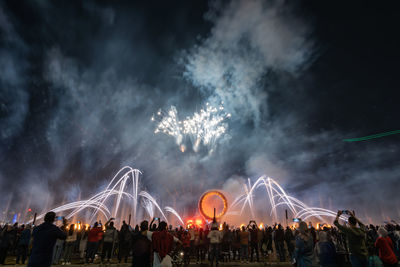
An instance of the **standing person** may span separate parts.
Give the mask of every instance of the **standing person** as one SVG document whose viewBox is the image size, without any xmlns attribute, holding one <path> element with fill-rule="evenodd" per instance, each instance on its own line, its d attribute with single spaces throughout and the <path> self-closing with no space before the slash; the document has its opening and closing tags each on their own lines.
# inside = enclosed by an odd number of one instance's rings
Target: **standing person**
<svg viewBox="0 0 400 267">
<path fill-rule="evenodd" d="M 213 266 L 214 260 L 214 258 L 216 262 L 216 266 L 218 267 L 219 257 L 219 252 L 220 248 L 219 248 L 221 241 L 223 237 L 222 232 L 221 233 L 218 229 L 218 225 L 215 221 L 212 225 L 211 231 L 208 233 L 207 238 L 211 239 L 210 240 L 210 257 L 211 267 Z"/>
<path fill-rule="evenodd" d="M 293 259 L 294 245 L 294 236 L 292 230 L 287 225 L 287 227 L 284 234 L 285 243 L 286 243 L 288 250 L 289 256 L 291 260 Z"/>
<path fill-rule="evenodd" d="M 393 249 L 394 247 L 391 239 L 388 235 L 388 233 L 386 229 L 382 227 L 381 226 L 378 230 L 379 237 L 377 239 L 375 243 L 375 247 L 379 249 L 379 257 L 383 263 L 384 267 L 393 267 L 397 266 L 398 262 L 398 261 Z"/>
<path fill-rule="evenodd" d="M 240 253 L 241 258 L 241 262 L 247 262 L 248 264 L 248 255 L 249 237 L 249 232 L 247 231 L 245 226 L 242 226 L 242 230 L 239 234 L 241 248 Z"/>
<path fill-rule="evenodd" d="M 67 238 L 65 244 L 64 252 L 63 257 L 63 265 L 70 265 L 71 263 L 71 257 L 75 247 L 77 239 L 77 231 L 75 231 L 75 225 L 73 224 L 71 224 L 67 232 Z"/>
<path fill-rule="evenodd" d="M 106 228 L 103 239 L 103 246 L 101 258 L 101 261 L 104 262 L 104 260 L 107 256 L 107 261 L 110 262 L 110 258 L 112 257 L 113 248 L 118 235 L 118 233 L 115 227 L 114 226 L 114 221 L 113 223 L 114 218 L 110 218 L 110 220 L 106 222 L 105 226 Z"/>
<path fill-rule="evenodd" d="M 67 236 L 62 230 L 53 224 L 55 220 L 56 214 L 53 212 L 47 212 L 44 218 L 44 223 L 34 228 L 32 235 L 33 241 L 32 249 L 28 265 L 28 267 L 50 267 L 52 262 L 53 249 L 57 239 L 65 240 Z M 66 223 L 65 218 L 63 222 L 64 226 Z"/>
<path fill-rule="evenodd" d="M 227 260 L 230 261 L 230 255 L 231 247 L 233 240 L 233 235 L 231 231 L 229 229 L 229 225 L 228 225 L 224 223 L 224 228 L 223 233 L 222 231 L 223 237 L 221 242 L 221 246 L 220 248 L 223 255 L 223 260 L 225 261 L 227 256 Z"/>
<path fill-rule="evenodd" d="M 52 260 L 52 264 L 54 265 L 58 265 L 63 255 L 64 246 L 65 240 L 59 239 L 57 239 L 55 244 L 54 246 Z M 68 233 L 67 232 L 64 225 L 60 228 L 64 233 Z"/>
<path fill-rule="evenodd" d="M 150 267 L 151 265 L 151 243 L 147 237 L 148 225 L 148 220 L 147 222 L 146 220 L 141 222 L 140 227 L 140 232 L 134 234 L 132 241 L 132 267 Z"/>
<path fill-rule="evenodd" d="M 307 224 L 303 221 L 299 223 L 299 232 L 296 238 L 294 257 L 294 262 L 296 263 L 296 267 L 311 267 L 312 265 L 313 251 L 313 247 L 314 245 L 312 235 L 308 232 L 307 225 Z"/>
<path fill-rule="evenodd" d="M 273 240 L 272 236 L 273 230 L 271 226 L 270 226 L 266 229 L 265 234 L 265 238 L 267 242 L 266 250 L 267 252 L 267 256 L 272 255 L 273 251 L 272 240 Z"/>
<path fill-rule="evenodd" d="M 240 260 L 240 247 L 241 249 L 240 240 L 240 230 L 238 227 L 235 231 L 235 228 L 232 232 L 232 237 L 233 239 L 231 247 L 232 248 L 233 260 L 235 260 L 237 254 L 238 260 Z"/>
<path fill-rule="evenodd" d="M 197 256 L 197 264 L 201 263 L 205 258 L 204 241 L 204 233 L 203 228 L 200 228 L 196 233 L 195 239 L 195 243 Z"/>
<path fill-rule="evenodd" d="M 167 223 L 162 220 L 159 224 L 158 231 L 153 232 L 147 231 L 147 237 L 152 243 L 152 247 L 154 252 L 153 263 L 153 267 L 161 267 L 159 266 L 168 267 L 172 267 L 172 260 L 169 254 L 172 250 L 173 244 L 175 242 L 181 242 L 177 238 L 168 233 L 167 228 Z"/>
<path fill-rule="evenodd" d="M 284 262 L 285 260 L 285 251 L 284 247 L 285 235 L 283 228 L 281 224 L 279 224 L 277 230 L 276 228 L 274 237 L 275 247 L 278 254 L 280 262 Z"/>
<path fill-rule="evenodd" d="M 333 267 L 337 266 L 336 257 L 336 249 L 334 244 L 330 239 L 326 230 L 319 232 L 319 240 L 316 244 L 315 247 L 315 251 L 318 258 L 319 263 L 321 267 Z"/>
<path fill-rule="evenodd" d="M 86 259 L 86 263 L 89 263 L 89 260 L 92 264 L 94 261 L 95 255 L 97 252 L 99 244 L 100 239 L 101 240 L 103 233 L 101 226 L 100 228 L 98 222 L 95 222 L 93 228 L 89 230 L 88 237 L 87 248 Z"/>
<path fill-rule="evenodd" d="M 28 247 L 30 242 L 31 236 L 31 229 L 30 225 L 27 225 L 25 229 L 21 232 L 17 247 L 17 254 L 16 263 L 17 265 L 20 263 L 20 259 L 22 264 L 25 264 L 28 252 Z"/>
<path fill-rule="evenodd" d="M 367 255 L 367 251 L 365 239 L 366 235 L 366 229 L 364 225 L 355 216 L 352 212 L 348 211 L 347 212 L 350 216 L 348 219 L 349 227 L 339 224 L 339 218 L 343 213 L 342 211 L 338 211 L 334 224 L 345 236 L 347 240 L 348 249 L 350 254 L 350 260 L 353 267 L 362 267 L 367 266 L 368 262 Z M 357 227 L 357 222 L 358 224 L 361 227 Z"/>
<path fill-rule="evenodd" d="M 79 254 L 80 258 L 84 264 L 85 261 L 85 253 L 87 246 L 88 234 L 89 230 L 87 229 L 83 229 L 81 232 L 79 240 Z"/>
<path fill-rule="evenodd" d="M 185 267 L 189 265 L 190 263 L 190 258 L 191 252 L 190 241 L 191 237 L 190 233 L 186 230 L 187 231 L 183 231 L 180 236 L 180 240 L 181 240 L 184 252 L 184 265 Z"/>
<path fill-rule="evenodd" d="M 195 230 L 193 225 L 189 227 L 188 232 L 190 235 L 190 254 L 193 258 L 195 254 Z"/>
<path fill-rule="evenodd" d="M 248 227 L 250 227 L 250 224 L 253 223 L 252 227 L 250 230 L 250 261 L 253 262 L 253 257 L 254 251 L 256 254 L 256 258 L 258 263 L 259 261 L 259 249 L 258 245 L 259 243 L 258 234 L 259 230 L 255 221 L 250 221 Z"/>
<path fill-rule="evenodd" d="M 129 255 L 132 238 L 132 235 L 130 231 L 129 226 L 124 220 L 119 233 L 119 239 L 118 237 L 119 245 L 118 261 L 120 264 L 123 258 L 126 264 Z"/>
<path fill-rule="evenodd" d="M 8 226 L 5 226 L 0 235 L 1 240 L 0 241 L 0 264 L 4 266 L 5 262 L 9 248 L 10 249 L 12 245 L 13 231 L 13 227 L 10 225 L 6 225 Z"/>
</svg>

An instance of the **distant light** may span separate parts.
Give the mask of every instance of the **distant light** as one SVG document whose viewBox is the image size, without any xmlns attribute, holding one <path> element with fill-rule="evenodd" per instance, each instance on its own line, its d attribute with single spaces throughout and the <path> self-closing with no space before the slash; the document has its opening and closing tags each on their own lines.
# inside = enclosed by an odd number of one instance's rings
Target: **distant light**
<svg viewBox="0 0 400 267">
<path fill-rule="evenodd" d="M 33 210 L 30 208 L 29 207 L 28 212 L 31 212 Z"/>
</svg>

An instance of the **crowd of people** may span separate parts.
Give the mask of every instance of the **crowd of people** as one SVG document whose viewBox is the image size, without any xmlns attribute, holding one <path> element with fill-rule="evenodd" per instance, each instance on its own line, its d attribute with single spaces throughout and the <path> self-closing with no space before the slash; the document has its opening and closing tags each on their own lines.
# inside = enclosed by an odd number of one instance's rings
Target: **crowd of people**
<svg viewBox="0 0 400 267">
<path fill-rule="evenodd" d="M 392 267 L 397 266 L 400 253 L 400 226 L 396 223 L 388 223 L 383 226 L 365 226 L 351 211 L 343 211 L 348 214 L 347 222 L 343 224 L 339 221 L 344 212 L 339 210 L 333 226 L 323 225 L 316 228 L 300 220 L 295 228 L 287 227 L 277 224 L 260 228 L 255 221 L 250 221 L 248 225 L 243 225 L 239 228 L 231 227 L 225 223 L 220 225 L 215 221 L 203 227 L 195 226 L 174 228 L 155 217 L 151 222 L 143 221 L 133 228 L 124 221 L 120 229 L 116 230 L 113 217 L 105 223 L 95 222 L 92 227 L 82 227 L 82 225 L 70 224 L 64 218 L 60 227 L 54 224 L 56 217 L 54 212 L 47 213 L 42 224 L 33 228 L 29 225 L 4 225 L 0 230 L 0 264 L 5 264 L 6 255 L 16 256 L 16 264 L 25 264 L 29 255 L 28 267 L 47 267 L 53 264 L 70 265 L 72 259 L 85 263 L 118 261 L 127 263 L 129 258 L 134 266 L 171 266 L 179 258 L 182 265 L 187 266 L 190 262 L 205 263 L 218 266 L 219 262 L 238 261 L 244 263 L 266 261 L 290 262 L 297 267 L 309 267 L 318 265 L 323 267 L 344 266 L 362 267 L 367 266 L 377 266 Z"/>
</svg>

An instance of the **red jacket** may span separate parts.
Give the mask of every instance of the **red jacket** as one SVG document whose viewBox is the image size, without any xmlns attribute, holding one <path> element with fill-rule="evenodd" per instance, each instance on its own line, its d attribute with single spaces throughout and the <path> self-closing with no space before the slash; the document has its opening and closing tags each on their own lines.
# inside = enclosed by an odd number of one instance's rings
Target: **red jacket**
<svg viewBox="0 0 400 267">
<path fill-rule="evenodd" d="M 375 248 L 376 246 L 379 250 L 379 257 L 384 263 L 389 264 L 394 264 L 398 262 L 397 259 L 397 258 L 393 251 L 393 244 L 390 238 L 388 237 L 380 237 L 376 240 L 375 244 Z"/>
<path fill-rule="evenodd" d="M 173 244 L 173 239 L 174 237 L 165 230 L 163 231 L 157 232 L 153 232 L 152 236 L 153 250 L 158 253 L 161 259 L 159 260 L 162 260 L 165 256 L 171 252 Z"/>
<path fill-rule="evenodd" d="M 102 228 L 100 227 L 96 227 L 91 229 L 88 234 L 88 242 L 97 242 L 101 240 L 103 233 Z"/>
</svg>

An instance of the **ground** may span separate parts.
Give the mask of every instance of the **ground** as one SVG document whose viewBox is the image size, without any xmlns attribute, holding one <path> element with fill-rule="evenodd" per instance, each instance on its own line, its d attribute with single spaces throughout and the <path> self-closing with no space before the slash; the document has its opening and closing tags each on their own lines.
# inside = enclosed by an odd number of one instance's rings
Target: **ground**
<svg viewBox="0 0 400 267">
<path fill-rule="evenodd" d="M 288 262 L 282 262 L 284 263 L 276 262 L 270 262 L 250 263 L 230 262 L 228 263 L 220 263 L 220 266 L 238 267 L 241 266 L 264 266 L 285 267 L 291 267 L 292 265 Z M 106 264 L 78 264 L 73 263 L 73 264 L 67 266 L 74 267 L 90 266 L 97 267 L 130 267 L 132 263 L 125 263 L 127 264 L 122 263 L 120 264 L 116 263 Z M 15 257 L 9 257 L 6 262 L 6 265 L 11 265 L 18 266 L 22 267 L 27 265 L 15 265 Z M 210 266 L 206 264 L 203 265 L 191 263 L 189 267 L 197 267 Z M 54 266 L 63 266 L 61 265 L 51 265 Z"/>
</svg>

